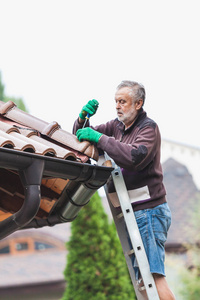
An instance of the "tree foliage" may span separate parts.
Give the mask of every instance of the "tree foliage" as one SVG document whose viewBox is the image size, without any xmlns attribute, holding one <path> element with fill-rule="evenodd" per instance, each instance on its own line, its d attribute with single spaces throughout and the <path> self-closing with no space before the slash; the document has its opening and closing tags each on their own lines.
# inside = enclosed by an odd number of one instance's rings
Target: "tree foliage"
<svg viewBox="0 0 200 300">
<path fill-rule="evenodd" d="M 2 81 L 1 71 L 0 74 L 0 100 L 6 102 L 10 100 L 11 101 L 15 103 L 19 109 L 23 110 L 24 111 L 28 112 L 28 110 L 22 98 L 10 97 L 6 95 L 5 96 L 4 90 L 5 92 L 5 87 Z"/>
<path fill-rule="evenodd" d="M 192 244 L 190 245 L 188 251 L 188 256 L 190 259 L 190 264 L 189 269 L 183 272 L 182 276 L 182 280 L 184 284 L 184 287 L 182 291 L 181 291 L 184 297 L 184 299 L 189 300 L 199 300 L 200 298 L 200 195 L 197 200 L 197 206 L 192 216 L 194 228 L 194 232 L 191 232 L 191 235 L 194 236 L 198 237 L 197 242 L 198 243 Z"/>
<path fill-rule="evenodd" d="M 3 102 L 4 96 L 4 90 L 5 88 L 2 82 L 1 71 L 0 74 L 0 100 L 2 100 Z"/>
<path fill-rule="evenodd" d="M 135 295 L 133 287 L 129 277 L 125 260 L 119 240 L 116 231 L 114 223 L 110 224 L 107 216 L 104 210 L 98 192 L 92 198 L 89 204 L 83 208 L 76 219 L 71 223 L 71 237 L 67 245 L 68 252 L 67 265 L 64 273 L 67 283 L 67 287 L 64 295 L 62 299 L 65 300 L 122 300 L 129 300 L 135 299 Z"/>
</svg>

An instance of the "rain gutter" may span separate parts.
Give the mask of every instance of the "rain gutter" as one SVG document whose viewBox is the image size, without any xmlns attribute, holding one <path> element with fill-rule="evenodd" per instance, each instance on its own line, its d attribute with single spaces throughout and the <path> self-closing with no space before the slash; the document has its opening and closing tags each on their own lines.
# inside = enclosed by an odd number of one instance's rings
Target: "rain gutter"
<svg viewBox="0 0 200 300">
<path fill-rule="evenodd" d="M 0 168 L 3 168 L 18 171 L 22 183 L 24 188 L 24 193 L 25 197 L 24 202 L 20 210 L 4 220 L 0 222 L 0 240 L 17 230 L 24 228 L 48 226 L 52 226 L 59 223 L 72 221 L 77 215 L 80 209 L 89 202 L 90 197 L 95 193 L 95 191 L 105 184 L 110 175 L 112 168 L 107 167 L 81 163 L 73 161 L 69 161 L 47 156 L 41 156 L 34 154 L 10 149 L 0 148 Z M 48 176 L 58 178 L 69 179 L 69 183 L 66 187 L 53 211 L 45 221 L 44 219 L 38 220 L 34 219 L 39 209 L 40 205 L 41 194 L 40 187 L 43 176 Z"/>
</svg>

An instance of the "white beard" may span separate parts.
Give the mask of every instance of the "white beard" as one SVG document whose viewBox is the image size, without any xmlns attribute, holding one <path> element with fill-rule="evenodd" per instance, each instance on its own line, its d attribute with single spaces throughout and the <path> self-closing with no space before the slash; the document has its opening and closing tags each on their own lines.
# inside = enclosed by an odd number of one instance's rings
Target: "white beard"
<svg viewBox="0 0 200 300">
<path fill-rule="evenodd" d="M 124 122 L 125 127 L 129 127 L 134 121 L 136 119 L 137 113 L 137 112 L 133 106 L 129 111 L 125 113 L 119 110 L 116 112 L 120 112 L 122 114 L 118 115 L 118 120 L 122 122 L 123 124 Z"/>
</svg>

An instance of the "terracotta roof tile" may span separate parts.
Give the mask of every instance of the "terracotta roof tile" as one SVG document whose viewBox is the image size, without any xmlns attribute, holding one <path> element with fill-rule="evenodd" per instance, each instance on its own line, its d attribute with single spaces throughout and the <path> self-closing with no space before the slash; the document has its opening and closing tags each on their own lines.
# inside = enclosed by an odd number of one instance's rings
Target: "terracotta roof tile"
<svg viewBox="0 0 200 300">
<path fill-rule="evenodd" d="M 0 134 L 1 136 L 0 143 L 2 147 L 12 147 L 20 151 L 29 151 L 41 155 L 50 155 L 65 159 L 76 159 L 81 160 L 84 162 L 88 160 L 88 157 L 98 160 L 98 152 L 96 148 L 87 141 L 79 142 L 76 136 L 62 129 L 57 122 L 48 123 L 29 114 L 19 109 L 12 101 L 8 101 L 7 103 L 0 101 L 0 130 L 4 132 Z"/>
<path fill-rule="evenodd" d="M 13 140 L 12 142 L 9 137 L 9 139 L 4 139 L 6 138 L 0 135 L 0 147 L 10 148 L 14 148 L 15 147 L 15 143 L 14 145 Z"/>
<path fill-rule="evenodd" d="M 35 152 L 36 152 L 36 150 L 33 144 L 31 144 L 29 139 L 28 138 L 25 142 L 23 138 L 23 137 L 18 134 L 15 132 L 8 134 L 0 130 L 0 137 L 4 139 L 4 143 L 8 144 L 10 140 L 11 141 L 12 141 L 14 145 L 14 149 L 22 151 Z"/>
<path fill-rule="evenodd" d="M 91 158 L 98 161 L 98 151 L 96 147 L 88 142 L 79 142 L 76 136 L 62 129 L 56 122 L 48 123 L 18 109 L 14 103 L 10 101 L 6 103 L 0 101 L 0 212 L 0 238 L 4 238 L 13 232 L 23 227 L 32 228 L 36 227 L 51 226 L 64 222 L 70 222 L 75 218 L 82 207 L 87 204 L 90 198 L 96 190 L 106 183 L 112 169 L 110 168 L 89 163 L 88 159 Z"/>
</svg>

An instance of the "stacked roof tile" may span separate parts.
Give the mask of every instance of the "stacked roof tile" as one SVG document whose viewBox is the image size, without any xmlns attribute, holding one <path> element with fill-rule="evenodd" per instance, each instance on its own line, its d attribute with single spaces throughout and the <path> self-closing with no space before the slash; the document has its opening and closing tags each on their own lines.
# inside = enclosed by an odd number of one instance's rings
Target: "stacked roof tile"
<svg viewBox="0 0 200 300">
<path fill-rule="evenodd" d="M 31 203 L 40 201 L 38 209 L 36 204 L 32 211 L 28 211 L 31 215 L 29 227 L 34 227 L 51 226 L 58 223 L 67 222 L 73 220 L 77 213 L 88 201 L 90 196 L 101 186 L 106 183 L 111 171 L 109 168 L 90 164 L 89 158 L 98 161 L 98 151 L 96 147 L 87 141 L 79 142 L 76 136 L 62 129 L 57 122 L 48 123 L 29 114 L 19 109 L 12 101 L 4 102 L 0 101 L 0 238 L 4 237 L 13 232 L 28 224 L 24 219 L 21 225 L 21 220 L 29 207 Z M 35 191 L 37 195 L 34 200 L 30 200 Z M 39 184 L 40 193 L 34 186 Z"/>
<path fill-rule="evenodd" d="M 62 129 L 57 122 L 48 123 L 29 114 L 19 109 L 12 101 L 4 102 L 0 101 L 0 147 L 12 148 L 16 150 L 29 152 L 42 155 L 54 156 L 61 159 L 78 160 L 84 162 L 88 161 L 88 157 L 98 160 L 98 152 L 96 148 L 87 141 L 79 142 L 76 136 Z"/>
</svg>

